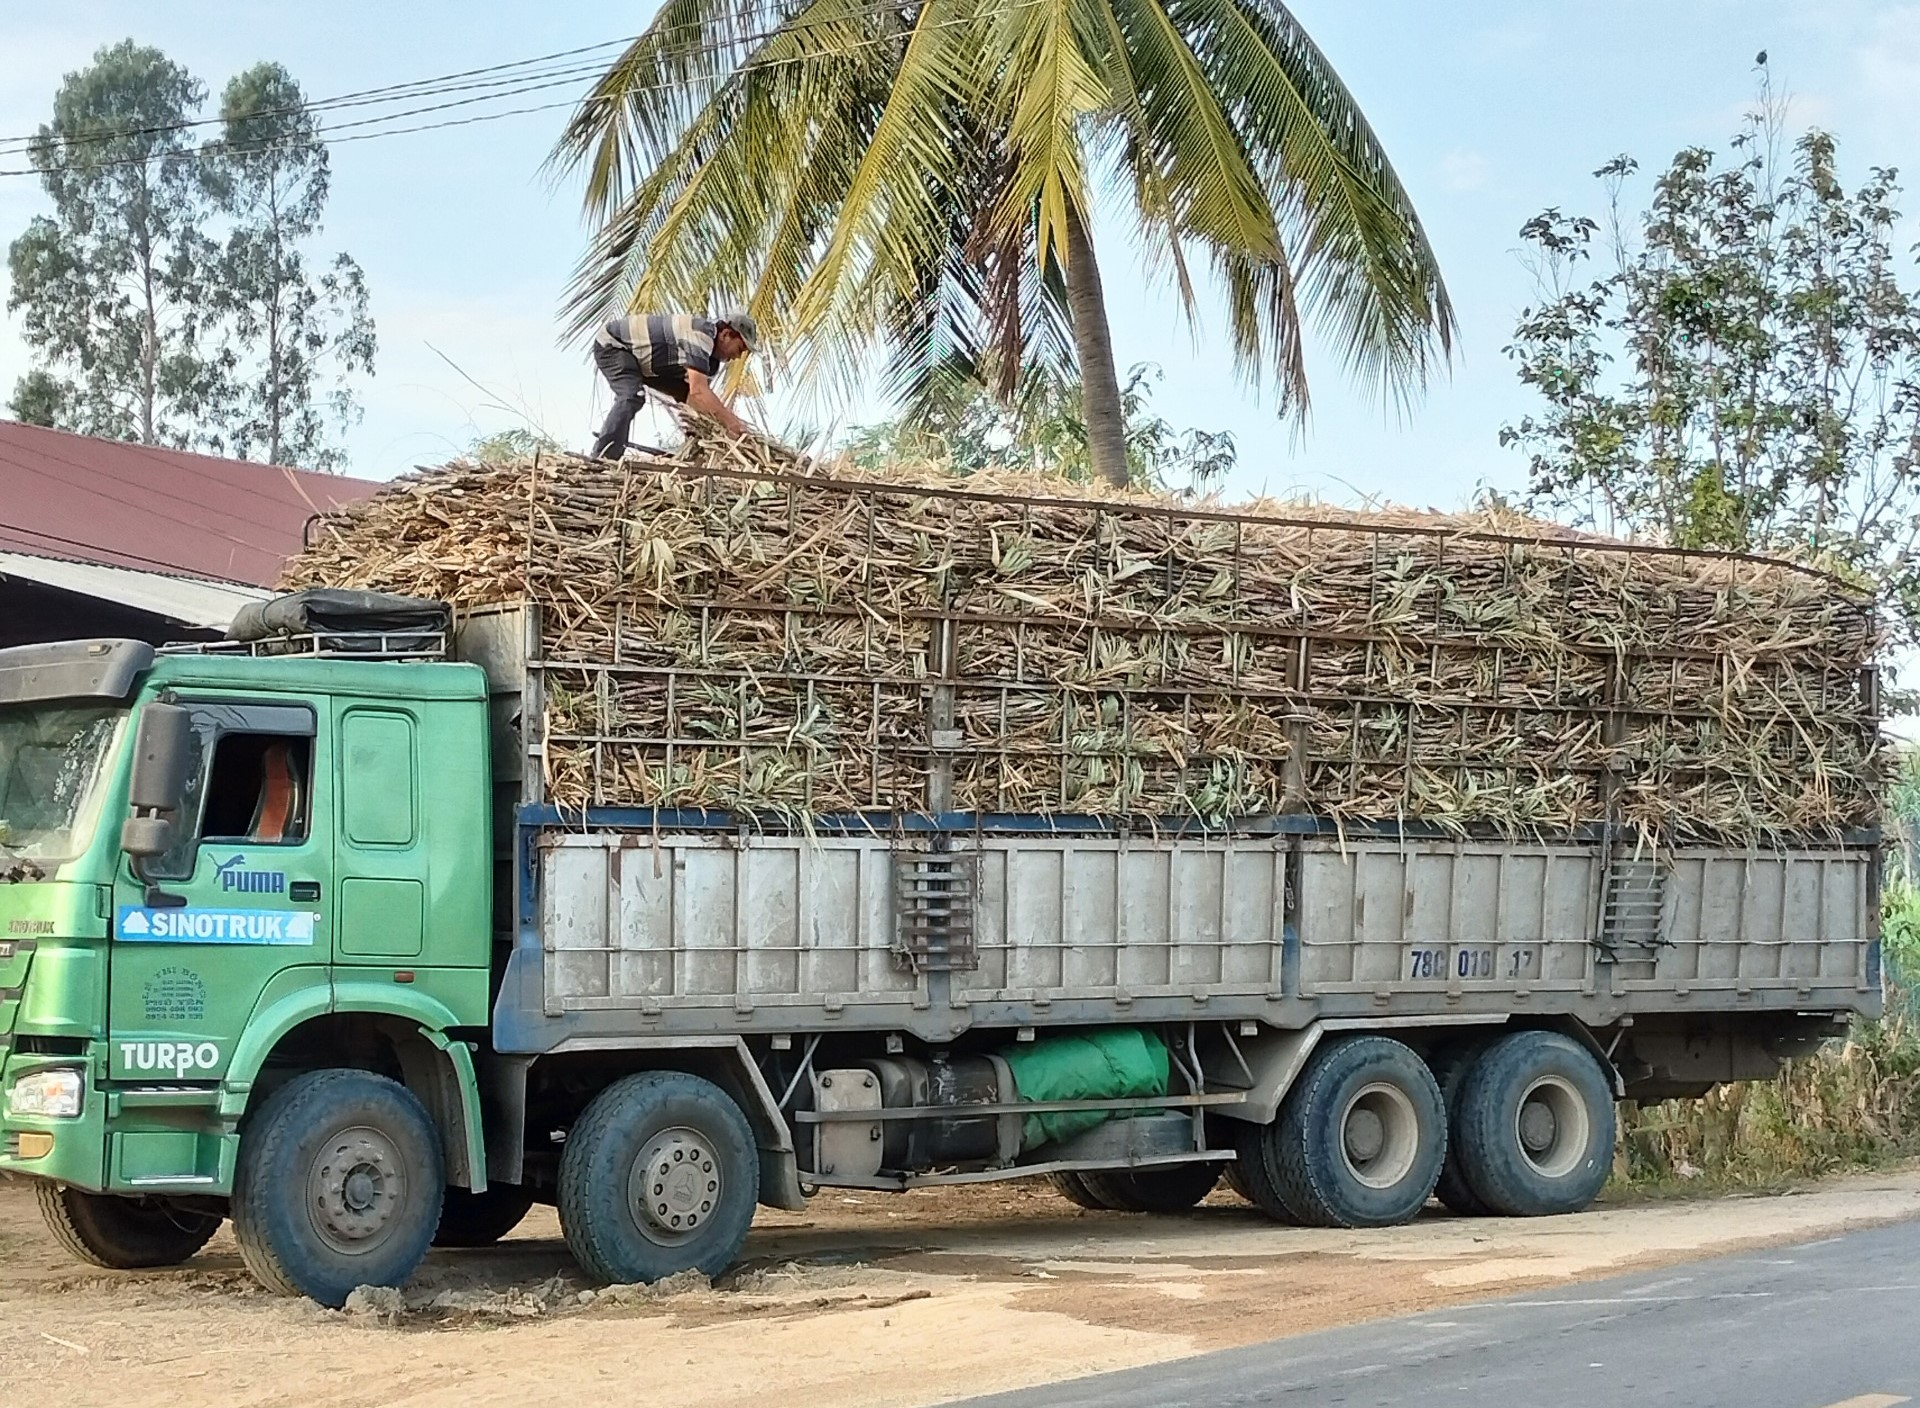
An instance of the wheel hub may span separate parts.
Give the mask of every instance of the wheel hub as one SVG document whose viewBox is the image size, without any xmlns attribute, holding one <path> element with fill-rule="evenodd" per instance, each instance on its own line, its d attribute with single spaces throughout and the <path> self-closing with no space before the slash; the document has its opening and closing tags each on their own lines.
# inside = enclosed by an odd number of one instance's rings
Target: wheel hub
<svg viewBox="0 0 1920 1408">
<path fill-rule="evenodd" d="M 720 1201 L 723 1183 L 718 1155 L 710 1142 L 699 1132 L 682 1126 L 659 1132 L 648 1141 L 635 1161 L 629 1180 L 629 1200 L 641 1232 L 660 1245 L 676 1245 L 692 1238 L 712 1216 Z"/>
<path fill-rule="evenodd" d="M 1395 1187 L 1413 1167 L 1419 1146 L 1419 1122 L 1411 1100 L 1404 1091 L 1389 1082 L 1379 1081 L 1362 1086 L 1349 1100 L 1340 1118 L 1339 1146 L 1350 1173 L 1369 1188 L 1384 1189 Z"/>
<path fill-rule="evenodd" d="M 1385 1143 L 1385 1129 L 1377 1111 L 1363 1107 L 1355 1110 L 1348 1120 L 1345 1135 L 1346 1150 L 1352 1159 L 1363 1163 L 1377 1158 Z"/>
<path fill-rule="evenodd" d="M 1536 1098 L 1526 1102 L 1521 1111 L 1519 1119 L 1519 1131 L 1522 1144 L 1531 1154 L 1540 1155 L 1554 1144 L 1557 1122 L 1549 1101 Z"/>
<path fill-rule="evenodd" d="M 379 1246 L 390 1233 L 407 1196 L 404 1164 L 396 1146 L 381 1132 L 364 1126 L 344 1130 L 325 1144 L 315 1158 L 308 1177 L 308 1202 L 316 1230 L 330 1247 L 347 1255 L 364 1255 Z"/>
<path fill-rule="evenodd" d="M 1538 1174 L 1550 1178 L 1567 1178 L 1583 1166 L 1592 1134 L 1592 1118 L 1585 1099 L 1570 1081 L 1558 1074 L 1545 1074 L 1534 1080 L 1524 1091 L 1515 1114 L 1514 1134 L 1523 1158 Z"/>
</svg>

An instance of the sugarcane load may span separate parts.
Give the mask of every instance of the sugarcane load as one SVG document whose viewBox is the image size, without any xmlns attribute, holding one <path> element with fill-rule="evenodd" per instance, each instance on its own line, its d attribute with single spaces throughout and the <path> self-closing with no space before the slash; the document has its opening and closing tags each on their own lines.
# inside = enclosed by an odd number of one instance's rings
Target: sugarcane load
<svg viewBox="0 0 1920 1408">
<path fill-rule="evenodd" d="M 634 456 L 621 468 L 558 455 L 508 466 L 451 464 L 320 522 L 287 585 L 349 585 L 441 598 L 461 609 L 523 597 L 541 605 L 546 786 L 557 804 L 726 809 L 757 818 L 950 811 L 1093 816 L 1228 830 L 1246 820 L 1308 812 L 1348 825 L 1415 820 L 1454 831 L 1528 835 L 1610 824 L 1657 842 L 1837 833 L 1874 824 L 1874 609 L 1864 590 L 1784 561 L 1627 545 L 1503 514 L 1340 513 L 1270 503 L 1223 511 L 1140 495 L 1096 497 L 1042 478 L 800 473 L 776 447 L 713 436 L 674 457 Z M 951 794 L 935 809 L 926 789 L 935 758 L 952 763 Z M 928 706 L 936 684 L 950 694 L 951 722 L 935 724 Z"/>
</svg>

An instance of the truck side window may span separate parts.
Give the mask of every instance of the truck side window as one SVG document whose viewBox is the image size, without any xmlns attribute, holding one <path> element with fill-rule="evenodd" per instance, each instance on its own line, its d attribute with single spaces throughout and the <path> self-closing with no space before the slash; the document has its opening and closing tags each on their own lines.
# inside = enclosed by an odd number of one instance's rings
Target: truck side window
<svg viewBox="0 0 1920 1408">
<path fill-rule="evenodd" d="M 290 845 L 305 841 L 308 828 L 308 798 L 311 773 L 311 739 L 255 734 L 225 734 L 219 738 L 208 778 L 201 839 L 253 845 Z"/>
<path fill-rule="evenodd" d="M 264 846 L 301 844 L 310 834 L 314 748 L 312 712 L 297 707 L 194 704 L 193 728 L 194 750 L 179 833 L 172 850 L 149 868 L 155 879 L 184 880 L 194 876 L 200 844 Z"/>
</svg>

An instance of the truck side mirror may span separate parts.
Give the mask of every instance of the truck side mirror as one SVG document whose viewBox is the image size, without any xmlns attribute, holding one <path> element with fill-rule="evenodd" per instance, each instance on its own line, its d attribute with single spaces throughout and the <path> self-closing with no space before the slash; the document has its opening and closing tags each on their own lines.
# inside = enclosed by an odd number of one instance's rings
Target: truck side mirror
<svg viewBox="0 0 1920 1408">
<path fill-rule="evenodd" d="M 148 704 L 141 715 L 135 738 L 135 752 L 129 786 L 129 802 L 134 812 L 177 813 L 183 803 L 192 740 L 190 711 L 177 705 L 159 702 Z"/>
<path fill-rule="evenodd" d="M 193 739 L 189 711 L 177 705 L 155 702 L 144 707 L 135 736 L 133 761 L 129 781 L 129 814 L 122 825 L 121 846 L 132 862 L 135 876 L 147 882 L 147 904 L 151 907 L 182 903 L 153 886 L 144 872 L 144 863 L 165 854 L 173 845 L 176 822 L 184 802 Z"/>
</svg>

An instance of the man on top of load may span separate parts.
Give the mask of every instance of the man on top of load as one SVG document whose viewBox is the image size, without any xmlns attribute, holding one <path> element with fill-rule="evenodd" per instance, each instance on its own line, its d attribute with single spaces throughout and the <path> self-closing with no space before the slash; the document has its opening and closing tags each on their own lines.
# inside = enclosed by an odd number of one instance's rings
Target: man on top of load
<svg viewBox="0 0 1920 1408">
<path fill-rule="evenodd" d="M 710 382 L 726 363 L 759 349 L 757 320 L 743 310 L 730 310 L 715 318 L 678 314 L 635 314 L 610 319 L 595 338 L 592 356 L 616 398 L 590 451 L 593 458 L 621 459 L 627 451 L 629 426 L 644 403 L 644 387 L 651 388 L 714 419 L 735 435 L 749 435 L 749 428 L 714 391 Z"/>
</svg>

